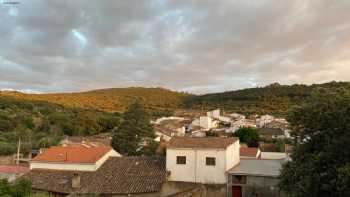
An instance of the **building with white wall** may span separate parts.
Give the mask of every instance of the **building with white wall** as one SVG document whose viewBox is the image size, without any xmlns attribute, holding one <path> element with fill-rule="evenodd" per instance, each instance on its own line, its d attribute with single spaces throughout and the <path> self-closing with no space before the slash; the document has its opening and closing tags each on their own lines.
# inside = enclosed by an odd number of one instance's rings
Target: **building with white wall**
<svg viewBox="0 0 350 197">
<path fill-rule="evenodd" d="M 86 171 L 95 171 L 110 157 L 120 157 L 121 155 L 110 147 L 104 146 L 97 147 L 79 146 L 59 146 L 55 147 L 52 147 L 46 150 L 42 153 L 36 156 L 30 163 L 30 169 L 40 169 L 63 170 Z"/>
<path fill-rule="evenodd" d="M 166 169 L 169 174 L 168 180 L 173 181 L 188 182 L 210 184 L 225 184 L 227 180 L 226 172 L 235 166 L 239 163 L 239 142 L 238 138 L 229 138 L 211 137 L 207 138 L 175 137 L 170 140 L 167 150 L 166 159 Z"/>
<path fill-rule="evenodd" d="M 199 126 L 204 129 L 207 130 L 211 130 L 209 129 L 216 128 L 218 126 L 218 122 L 217 121 L 212 119 L 211 117 L 207 116 L 201 116 L 199 119 Z"/>
<path fill-rule="evenodd" d="M 207 112 L 207 116 L 212 118 L 219 119 L 221 115 L 220 114 L 220 109 L 216 109 L 216 110 L 209 111 Z"/>
</svg>

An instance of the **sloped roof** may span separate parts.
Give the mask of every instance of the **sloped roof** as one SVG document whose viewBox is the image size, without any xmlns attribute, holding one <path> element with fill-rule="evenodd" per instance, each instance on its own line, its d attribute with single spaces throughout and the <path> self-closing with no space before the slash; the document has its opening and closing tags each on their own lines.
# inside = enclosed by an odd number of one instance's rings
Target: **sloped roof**
<svg viewBox="0 0 350 197">
<path fill-rule="evenodd" d="M 131 194 L 142 193 L 159 192 L 166 178 L 165 162 L 163 158 L 143 157 L 110 157 L 96 172 L 66 171 L 54 170 L 34 169 L 25 177 L 31 180 L 33 189 L 62 193 L 71 193 L 73 192 L 83 194 L 99 193 L 100 194 Z M 79 174 L 81 178 L 81 188 L 72 188 L 72 179 L 75 174 Z"/>
<path fill-rule="evenodd" d="M 284 131 L 280 128 L 272 128 L 262 127 L 264 128 L 259 128 L 258 131 L 260 134 L 265 135 L 284 135 Z"/>
<path fill-rule="evenodd" d="M 29 172 L 29 167 L 23 166 L 6 165 L 0 165 L 0 173 L 15 174 L 21 174 Z"/>
<path fill-rule="evenodd" d="M 251 147 L 240 147 L 240 156 L 247 157 L 252 157 L 256 158 L 258 156 L 259 148 Z"/>
<path fill-rule="evenodd" d="M 170 140 L 168 148 L 210 148 L 225 149 L 229 146 L 234 143 L 238 140 L 238 138 L 232 137 L 228 138 L 220 137 L 174 137 Z"/>
<path fill-rule="evenodd" d="M 233 174 L 241 175 L 262 176 L 273 177 L 277 177 L 280 175 L 280 171 L 284 162 L 284 160 L 251 160 L 247 159 L 249 160 L 240 160 L 240 163 L 232 169 L 228 171 L 228 173 Z"/>
<path fill-rule="evenodd" d="M 58 147 L 52 147 L 46 150 L 42 153 L 37 156 L 31 161 L 36 162 L 57 162 L 62 163 L 60 162 L 67 163 L 94 163 L 104 156 L 107 153 L 113 148 L 105 146 L 95 147 L 73 146 L 65 146 L 67 147 L 62 146 Z"/>
</svg>

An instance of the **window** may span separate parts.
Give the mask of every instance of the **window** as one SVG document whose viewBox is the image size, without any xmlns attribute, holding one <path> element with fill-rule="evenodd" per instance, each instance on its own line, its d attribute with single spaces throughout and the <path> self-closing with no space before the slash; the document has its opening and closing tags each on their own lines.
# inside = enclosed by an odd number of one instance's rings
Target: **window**
<svg viewBox="0 0 350 197">
<path fill-rule="evenodd" d="M 176 163 L 179 164 L 186 164 L 186 156 L 177 156 L 176 159 Z"/>
<path fill-rule="evenodd" d="M 237 184 L 246 184 L 247 180 L 247 177 L 246 176 L 238 175 L 233 175 L 232 178 L 232 183 Z"/>
<path fill-rule="evenodd" d="M 206 157 L 206 165 L 215 166 L 216 164 L 216 159 L 213 157 Z"/>
</svg>

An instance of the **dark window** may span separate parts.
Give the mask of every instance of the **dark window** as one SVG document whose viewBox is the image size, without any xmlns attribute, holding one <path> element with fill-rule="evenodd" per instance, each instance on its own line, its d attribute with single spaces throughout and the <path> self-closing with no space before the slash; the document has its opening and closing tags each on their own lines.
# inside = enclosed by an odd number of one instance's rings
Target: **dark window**
<svg viewBox="0 0 350 197">
<path fill-rule="evenodd" d="M 177 164 L 186 164 L 186 156 L 177 156 L 176 159 Z"/>
<path fill-rule="evenodd" d="M 216 161 L 214 157 L 206 157 L 206 165 L 215 166 L 216 165 Z"/>
<path fill-rule="evenodd" d="M 232 183 L 239 184 L 246 184 L 247 180 L 247 177 L 246 176 L 238 175 L 233 175 L 232 178 Z"/>
</svg>

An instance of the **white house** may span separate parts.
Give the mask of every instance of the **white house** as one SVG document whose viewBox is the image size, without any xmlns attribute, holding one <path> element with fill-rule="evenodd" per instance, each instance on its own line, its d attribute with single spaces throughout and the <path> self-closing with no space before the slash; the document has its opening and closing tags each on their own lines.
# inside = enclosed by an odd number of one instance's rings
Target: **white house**
<svg viewBox="0 0 350 197">
<path fill-rule="evenodd" d="M 212 118 L 219 119 L 220 117 L 220 109 L 216 109 L 216 110 L 209 111 L 207 112 L 207 116 Z"/>
<path fill-rule="evenodd" d="M 261 118 L 256 119 L 256 126 L 259 128 L 264 127 L 269 123 L 270 123 L 275 120 L 275 117 L 270 115 L 264 115 L 260 117 Z"/>
<path fill-rule="evenodd" d="M 227 183 L 227 179 L 226 172 L 238 164 L 240 159 L 239 156 L 239 149 L 240 147 L 238 138 L 230 138 L 210 137 L 206 138 L 186 137 L 173 137 L 170 141 L 166 154 L 166 169 L 169 174 L 168 180 L 173 181 L 188 182 L 210 184 L 223 184 Z"/>
<path fill-rule="evenodd" d="M 200 124 L 198 125 L 202 128 L 208 130 L 214 128 L 216 128 L 218 126 L 218 122 L 212 119 L 211 117 L 207 116 L 201 116 L 199 119 Z"/>
<path fill-rule="evenodd" d="M 110 157 L 120 157 L 121 155 L 110 147 L 104 146 L 97 147 L 77 146 L 59 146 L 55 147 L 52 147 L 46 150 L 42 153 L 36 156 L 30 163 L 30 169 L 40 169 L 63 170 L 86 171 L 95 171 Z"/>
</svg>

